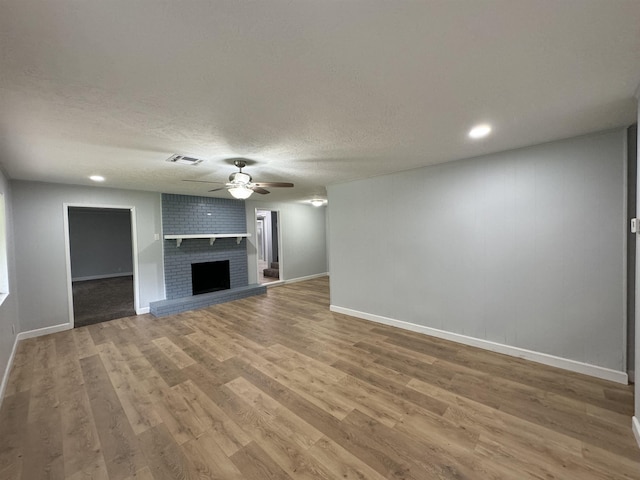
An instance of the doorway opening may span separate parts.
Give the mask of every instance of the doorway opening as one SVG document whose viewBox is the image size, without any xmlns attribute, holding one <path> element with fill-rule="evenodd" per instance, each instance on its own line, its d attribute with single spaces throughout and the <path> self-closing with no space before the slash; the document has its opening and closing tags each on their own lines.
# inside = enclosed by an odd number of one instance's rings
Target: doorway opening
<svg viewBox="0 0 640 480">
<path fill-rule="evenodd" d="M 67 232 L 67 243 L 70 302 L 69 303 L 71 322 L 74 327 L 79 327 L 130 316 L 136 315 L 137 298 L 135 284 L 133 209 L 89 206 L 66 206 Z"/>
<path fill-rule="evenodd" d="M 257 274 L 258 284 L 266 284 L 281 281 L 280 261 L 281 259 L 280 248 L 279 225 L 279 211 L 257 209 L 256 214 Z"/>
</svg>

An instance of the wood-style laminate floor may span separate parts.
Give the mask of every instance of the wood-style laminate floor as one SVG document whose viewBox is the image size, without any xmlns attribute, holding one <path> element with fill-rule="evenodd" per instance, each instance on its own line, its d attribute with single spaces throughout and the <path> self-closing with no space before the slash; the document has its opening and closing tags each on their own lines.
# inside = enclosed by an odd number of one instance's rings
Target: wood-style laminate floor
<svg viewBox="0 0 640 480">
<path fill-rule="evenodd" d="M 579 480 L 640 479 L 640 453 L 630 430 L 633 396 L 631 388 L 328 312 L 328 280 L 324 278 L 268 289 L 268 294 L 161 319 L 146 315 L 117 320 L 20 342 L 0 413 L 0 479 L 49 479 L 156 479 L 412 479 L 574 479 Z"/>
</svg>

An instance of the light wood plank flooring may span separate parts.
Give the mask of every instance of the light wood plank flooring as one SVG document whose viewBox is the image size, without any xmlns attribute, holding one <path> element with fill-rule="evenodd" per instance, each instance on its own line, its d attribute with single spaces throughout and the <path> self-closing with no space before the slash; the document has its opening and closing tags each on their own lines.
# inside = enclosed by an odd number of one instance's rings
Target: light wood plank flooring
<svg viewBox="0 0 640 480">
<path fill-rule="evenodd" d="M 640 453 L 630 430 L 633 396 L 631 388 L 328 312 L 328 280 L 323 278 L 269 289 L 268 294 L 161 319 L 145 316 L 131 317 L 20 342 L 0 413 L 0 479 L 156 480 L 175 479 L 401 479 L 412 480 L 439 479 L 640 479 Z"/>
</svg>

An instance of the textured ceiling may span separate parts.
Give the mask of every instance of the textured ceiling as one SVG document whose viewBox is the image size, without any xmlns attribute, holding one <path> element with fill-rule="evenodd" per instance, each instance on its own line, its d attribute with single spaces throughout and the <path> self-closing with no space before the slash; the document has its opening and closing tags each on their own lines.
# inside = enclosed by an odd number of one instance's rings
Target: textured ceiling
<svg viewBox="0 0 640 480">
<path fill-rule="evenodd" d="M 640 0 L 481 0 L 225 1 L 111 0 L 107 1 L 1 0 L 0 5 L 0 164 L 11 178 L 88 185 L 88 175 L 98 173 L 108 178 L 103 186 L 199 195 L 216 185 L 181 182 L 182 178 L 224 181 L 235 168 L 225 159 L 244 156 L 256 162 L 246 169 L 258 181 L 292 181 L 295 189 L 273 189 L 268 200 L 302 200 L 325 192 L 326 185 L 539 143 L 633 123 L 637 109 L 632 95 L 640 82 Z M 465 136 L 469 128 L 480 120 L 494 124 L 494 135 L 475 143 Z M 206 159 L 199 167 L 171 165 L 164 160 L 175 153 Z"/>
</svg>

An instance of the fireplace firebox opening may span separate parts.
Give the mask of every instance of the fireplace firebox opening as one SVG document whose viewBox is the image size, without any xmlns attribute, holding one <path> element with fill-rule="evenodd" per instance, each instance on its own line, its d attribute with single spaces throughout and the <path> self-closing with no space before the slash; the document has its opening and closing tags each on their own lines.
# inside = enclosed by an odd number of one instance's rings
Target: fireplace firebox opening
<svg viewBox="0 0 640 480">
<path fill-rule="evenodd" d="M 192 289 L 193 295 L 197 295 L 221 290 L 230 289 L 230 276 L 229 259 L 222 261 L 218 261 L 198 263 L 191 264 L 192 278 Z"/>
</svg>

